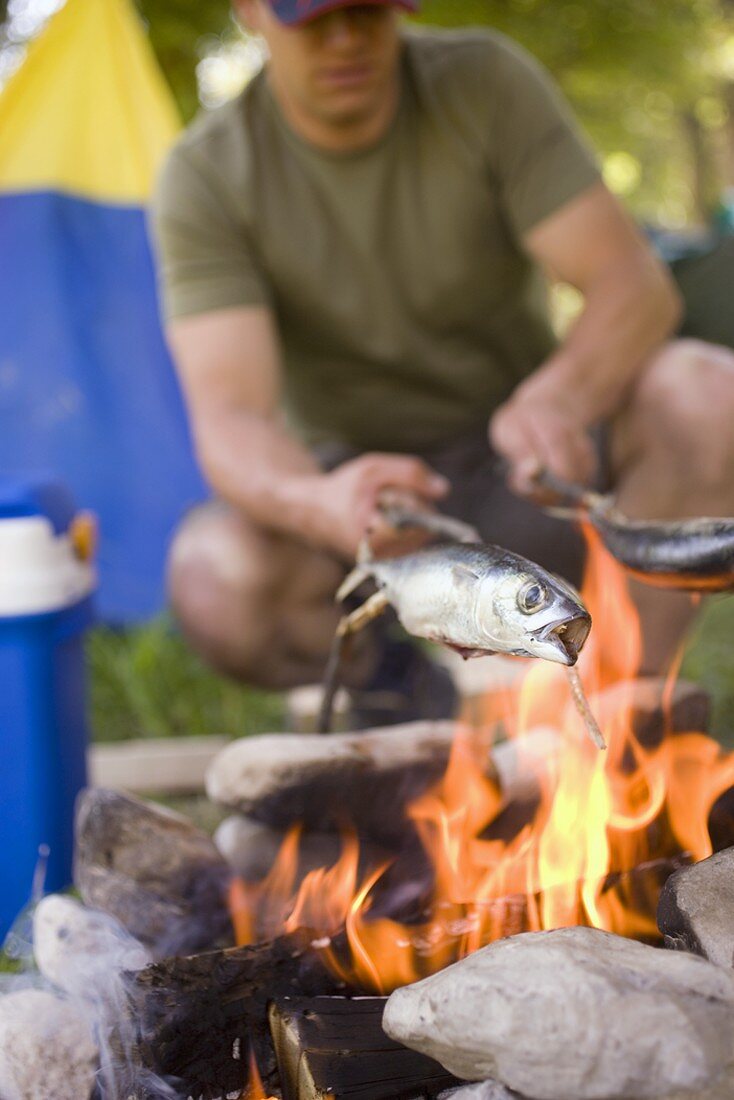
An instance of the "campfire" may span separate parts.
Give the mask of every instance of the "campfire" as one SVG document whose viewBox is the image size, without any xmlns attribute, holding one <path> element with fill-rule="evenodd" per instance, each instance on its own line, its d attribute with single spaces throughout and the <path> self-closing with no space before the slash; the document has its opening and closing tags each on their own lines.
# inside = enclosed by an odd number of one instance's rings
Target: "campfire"
<svg viewBox="0 0 734 1100">
<path fill-rule="evenodd" d="M 327 737 L 275 734 L 234 743 L 214 762 L 207 787 L 214 800 L 235 811 L 216 836 L 220 850 L 181 818 L 113 792 L 89 791 L 79 805 L 76 880 L 88 908 L 41 920 L 46 946 L 89 942 L 68 929 L 99 909 L 119 920 L 129 936 L 123 957 L 109 963 L 115 995 L 100 997 L 109 1036 L 96 1086 L 100 1097 L 356 1097 L 366 1100 L 437 1096 L 460 1080 L 498 1079 L 473 1097 L 590 1100 L 595 1097 L 701 1096 L 734 1066 L 734 1041 L 687 1052 L 687 1068 L 651 1068 L 634 1035 L 651 1025 L 645 1010 L 620 1049 L 620 1066 L 609 1068 L 600 1033 L 570 1036 L 574 1065 L 553 1045 L 545 1056 L 555 1068 L 532 1076 L 521 1031 L 503 1048 L 504 1022 L 474 1051 L 474 1022 L 493 1013 L 490 988 L 507 1022 L 516 1009 L 541 1049 L 548 1019 L 560 1034 L 589 995 L 582 978 L 567 1008 L 543 984 L 547 973 L 595 972 L 589 988 L 630 982 L 624 1013 L 643 989 L 663 1005 L 680 1003 L 694 1033 L 721 1033 L 720 1020 L 698 1018 L 703 989 L 709 1012 L 734 1018 L 734 942 L 721 944 L 722 882 L 734 881 L 734 850 L 708 857 L 734 843 L 734 759 L 705 734 L 707 699 L 692 685 L 640 676 L 641 632 L 623 574 L 591 531 L 583 596 L 595 623 L 578 668 L 609 749 L 601 753 L 587 738 L 561 667 L 528 661 L 512 685 L 468 702 L 460 721 Z M 597 992 L 602 1031 L 613 1030 L 621 1011 Z M 459 998 L 450 1020 L 425 1025 L 437 1005 Z M 668 1042 L 684 1049 L 677 1023 L 667 1021 Z M 659 950 L 665 942 L 714 961 Z M 506 959 L 512 958 L 511 978 L 494 988 Z M 668 972 L 691 961 L 696 976 Z M 130 935 L 143 957 L 130 965 Z M 54 966 L 45 976 L 68 993 Z"/>
<path fill-rule="evenodd" d="M 264 937 L 308 927 L 327 937 L 344 928 L 349 946 L 348 965 L 323 949 L 333 969 L 348 983 L 382 994 L 419 979 L 513 931 L 536 931 L 583 925 L 654 943 L 663 941 L 655 919 L 659 890 L 667 874 L 683 862 L 699 862 L 713 853 L 707 822 L 713 805 L 734 785 L 734 759 L 702 732 L 691 728 L 671 737 L 675 674 L 660 688 L 658 727 L 639 734 L 637 717 L 646 682 L 637 678 L 641 649 L 639 622 L 622 573 L 589 529 L 589 564 L 582 593 L 595 627 L 580 660 L 581 675 L 610 747 L 602 754 L 585 738 L 562 668 L 532 661 L 516 686 L 470 705 L 456 733 L 446 771 L 440 781 L 409 803 L 405 814 L 432 868 L 432 885 L 424 900 L 424 918 L 406 923 L 373 916 L 374 897 L 394 861 L 387 859 L 360 876 L 359 840 L 354 832 L 344 831 L 342 855 L 333 865 L 312 870 L 297 885 L 300 824 L 290 830 L 268 876 L 259 883 L 232 882 L 230 901 L 238 944 L 252 944 Z M 507 836 L 506 797 L 487 767 L 498 737 L 515 742 L 517 772 L 533 776 L 538 786 L 523 822 Z M 550 753 L 539 763 L 535 741 L 540 732 Z"/>
</svg>

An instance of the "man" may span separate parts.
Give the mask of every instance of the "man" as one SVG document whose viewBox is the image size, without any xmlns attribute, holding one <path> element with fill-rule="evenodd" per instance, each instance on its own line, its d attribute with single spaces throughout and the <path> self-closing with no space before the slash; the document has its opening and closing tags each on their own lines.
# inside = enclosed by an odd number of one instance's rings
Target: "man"
<svg viewBox="0 0 734 1100">
<path fill-rule="evenodd" d="M 484 536 L 571 575 L 578 572 L 578 548 L 572 533 L 508 491 L 498 459 L 504 460 L 511 487 L 524 492 L 541 465 L 577 482 L 599 476 L 599 425 L 605 425 L 606 472 L 624 512 L 648 518 L 734 512 L 734 364 L 728 351 L 693 342 L 665 344 L 679 320 L 679 304 L 669 278 L 604 185 L 592 157 L 547 76 L 517 46 L 492 33 L 408 33 L 389 0 L 235 0 L 236 13 L 268 43 L 268 65 L 238 99 L 193 126 L 175 149 L 162 178 L 156 212 L 169 336 L 187 398 L 198 455 L 218 500 L 187 517 L 170 552 L 170 584 L 174 610 L 193 645 L 215 666 L 252 683 L 279 688 L 320 678 L 336 618 L 333 594 L 386 489 L 397 489 L 478 524 Z M 640 590 L 650 669 L 668 657 L 690 612 L 686 597 Z M 585 308 L 563 343 L 556 347 L 546 313 L 542 271 L 581 290 Z M 365 646 L 351 670 L 354 685 L 382 687 L 391 674 L 377 646 Z M 419 694 L 437 679 L 413 675 L 416 658 L 408 662 L 408 688 Z"/>
</svg>

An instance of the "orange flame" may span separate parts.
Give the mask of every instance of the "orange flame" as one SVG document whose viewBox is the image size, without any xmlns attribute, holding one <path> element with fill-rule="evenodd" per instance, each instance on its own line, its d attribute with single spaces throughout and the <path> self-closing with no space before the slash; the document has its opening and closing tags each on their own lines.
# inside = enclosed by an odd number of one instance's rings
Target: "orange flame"
<svg viewBox="0 0 734 1100">
<path fill-rule="evenodd" d="M 251 1051 L 249 1062 L 249 1077 L 245 1093 L 246 1100 L 277 1100 L 274 1096 L 266 1094 L 258 1069 L 254 1055 Z"/>
<path fill-rule="evenodd" d="M 604 549 L 595 531 L 586 529 L 589 551 L 583 594 L 595 625 L 579 662 L 581 677 L 609 748 L 602 754 L 586 739 L 562 668 L 542 662 L 527 662 L 527 670 L 513 690 L 494 694 L 481 706 L 481 728 L 457 734 L 445 776 L 411 805 L 407 817 L 433 867 L 433 883 L 425 899 L 425 918 L 412 925 L 373 915 L 373 895 L 388 866 L 375 867 L 360 882 L 358 845 L 354 835 L 344 837 L 342 855 L 333 867 L 310 872 L 296 889 L 299 830 L 290 832 L 268 878 L 259 885 L 233 884 L 232 907 L 238 942 L 306 926 L 326 937 L 323 950 L 328 963 L 352 985 L 383 994 L 433 972 L 496 939 L 512 933 L 581 924 L 649 940 L 658 936 L 654 918 L 659 888 L 674 858 L 704 859 L 712 850 L 707 825 L 709 810 L 720 795 L 734 785 L 734 755 L 725 755 L 714 741 L 698 732 L 666 736 L 659 745 L 642 745 L 634 733 L 634 710 L 645 683 L 635 679 L 642 652 L 640 625 L 621 569 Z M 514 741 L 521 767 L 528 734 L 541 728 L 556 731 L 558 749 L 541 764 L 532 762 L 538 785 L 537 805 L 524 824 L 508 837 L 499 827 L 506 796 L 488 770 L 490 730 L 500 729 Z M 347 963 L 333 951 L 327 937 L 344 928 L 351 954 Z M 670 674 L 661 704 L 669 708 L 676 675 Z"/>
</svg>

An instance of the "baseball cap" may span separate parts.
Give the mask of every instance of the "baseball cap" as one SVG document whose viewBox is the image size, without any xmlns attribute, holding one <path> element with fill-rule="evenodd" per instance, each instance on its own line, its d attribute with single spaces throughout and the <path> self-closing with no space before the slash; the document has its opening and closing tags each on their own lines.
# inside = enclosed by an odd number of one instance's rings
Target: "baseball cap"
<svg viewBox="0 0 734 1100">
<path fill-rule="evenodd" d="M 398 7 L 411 12 L 417 11 L 419 7 L 419 0 L 269 0 L 273 12 L 279 21 L 287 25 L 296 26 L 306 23 L 330 11 L 342 8 L 366 5 L 388 7 Z"/>
</svg>

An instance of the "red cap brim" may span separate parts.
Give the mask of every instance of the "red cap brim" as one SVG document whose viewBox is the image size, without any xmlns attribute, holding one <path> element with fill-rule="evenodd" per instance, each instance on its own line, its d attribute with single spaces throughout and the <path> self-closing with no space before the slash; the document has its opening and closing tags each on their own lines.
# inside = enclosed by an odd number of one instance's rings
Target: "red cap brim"
<svg viewBox="0 0 734 1100">
<path fill-rule="evenodd" d="M 331 11 L 349 7 L 369 5 L 400 8 L 406 11 L 416 13 L 419 8 L 419 0 L 270 0 L 270 4 L 274 14 L 279 21 L 289 26 L 301 26 Z"/>
</svg>

